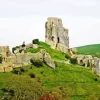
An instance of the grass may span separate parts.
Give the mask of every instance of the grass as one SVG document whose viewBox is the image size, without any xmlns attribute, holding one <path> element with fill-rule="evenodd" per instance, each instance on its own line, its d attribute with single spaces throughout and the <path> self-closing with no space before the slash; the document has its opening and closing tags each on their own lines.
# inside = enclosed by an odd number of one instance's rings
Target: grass
<svg viewBox="0 0 100 100">
<path fill-rule="evenodd" d="M 29 52 L 33 53 L 37 53 L 38 52 L 42 49 L 44 49 L 49 53 L 53 60 L 68 60 L 65 58 L 65 54 L 53 49 L 51 49 L 49 45 L 44 42 L 40 42 L 39 47 L 40 45 L 40 47 L 36 49 L 30 48 L 26 50 L 25 49 L 25 53 Z"/>
<path fill-rule="evenodd" d="M 39 67 L 39 68 L 35 66 L 31 65 L 25 66 L 24 65 L 23 70 L 19 68 L 14 69 L 12 72 L 8 73 L 0 73 L 0 96 L 4 95 L 3 94 L 2 88 L 4 88 L 7 84 L 8 81 L 10 81 L 8 77 L 15 76 L 15 72 L 21 71 L 19 75 L 16 74 L 17 78 L 18 77 L 22 76 L 29 77 L 34 80 L 39 81 L 42 85 L 42 86 L 46 88 L 45 92 L 50 91 L 54 92 L 56 90 L 57 92 L 62 91 L 60 94 L 63 95 L 64 99 L 65 100 L 98 100 L 100 99 L 100 81 L 100 77 L 99 77 L 93 73 L 92 72 L 89 68 L 85 68 L 81 66 L 77 65 L 65 64 L 59 62 L 62 60 L 68 60 L 65 58 L 65 54 L 55 50 L 51 49 L 50 46 L 43 42 L 40 42 L 40 47 L 36 49 L 28 49 L 24 52 L 29 52 L 34 53 L 38 52 L 42 49 L 45 49 L 51 56 L 54 61 L 55 59 L 56 65 L 57 67 L 54 69 L 48 67 L 47 65 L 43 64 L 43 67 Z M 86 47 L 79 47 L 78 50 L 79 53 L 83 53 L 85 54 L 89 52 L 92 54 L 94 54 L 94 51 L 98 51 L 99 53 L 99 45 L 97 45 L 96 48 L 90 49 L 93 47 L 89 46 L 88 50 L 86 45 Z M 99 99 L 91 99 L 91 98 L 95 98 L 98 97 Z M 30 77 L 30 74 L 34 76 L 32 77 Z M 90 99 L 86 99 L 89 97 Z M 82 49 L 83 48 L 85 49 Z M 71 99 L 68 99 L 69 98 Z"/>
<path fill-rule="evenodd" d="M 5 87 L 6 83 L 11 75 L 13 74 L 11 73 L 0 73 L 0 95 L 3 95 L 3 93 L 1 89 L 4 87 Z"/>
<path fill-rule="evenodd" d="M 100 57 L 100 44 L 92 44 L 94 45 L 89 45 L 78 47 L 77 48 L 79 54 L 86 54 L 96 56 L 96 57 Z"/>
<path fill-rule="evenodd" d="M 100 93 L 100 78 L 91 72 L 89 68 L 85 68 L 80 66 L 74 65 L 65 65 L 58 62 L 59 63 L 55 63 L 57 64 L 57 68 L 56 69 L 52 69 L 45 65 L 43 67 L 37 68 L 36 66 L 28 65 L 30 66 L 25 66 L 23 67 L 25 71 L 26 72 L 24 72 L 19 76 L 29 76 L 31 72 L 32 73 L 35 75 L 35 79 L 40 81 L 43 87 L 44 86 L 47 90 L 48 91 L 52 91 L 56 88 L 63 88 L 65 93 L 67 94 L 63 97 L 65 98 L 64 100 L 69 96 L 71 99 L 72 100 L 83 100 L 89 96 L 94 95 L 99 97 Z M 14 73 L 0 73 L 0 76 L 2 76 L 2 79 L 0 79 L 0 83 L 2 80 L 2 87 L 0 85 L 0 89 L 1 88 L 4 87 L 4 83 L 10 78 L 7 78 L 7 76 L 14 75 Z M 18 68 L 14 70 L 18 70 L 21 68 Z"/>
</svg>

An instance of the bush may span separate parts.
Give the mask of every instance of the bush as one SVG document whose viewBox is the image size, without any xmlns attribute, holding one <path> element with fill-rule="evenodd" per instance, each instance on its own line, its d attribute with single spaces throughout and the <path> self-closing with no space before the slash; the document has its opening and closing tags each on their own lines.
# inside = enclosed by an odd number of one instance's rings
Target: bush
<svg viewBox="0 0 100 100">
<path fill-rule="evenodd" d="M 20 46 L 17 46 L 12 48 L 12 53 L 14 53 L 14 51 L 18 48 L 20 48 Z"/>
<path fill-rule="evenodd" d="M 35 39 L 31 42 L 34 44 L 39 44 L 39 39 Z"/>
<path fill-rule="evenodd" d="M 31 59 L 30 62 L 35 66 L 39 67 L 43 66 L 43 62 L 41 60 L 37 59 Z"/>
<path fill-rule="evenodd" d="M 21 74 L 19 69 L 13 69 L 12 73 L 13 72 L 15 74 Z"/>
<path fill-rule="evenodd" d="M 12 48 L 12 52 L 13 54 L 16 49 L 16 47 L 14 47 Z"/>
<path fill-rule="evenodd" d="M 20 68 L 20 72 L 25 72 L 25 69 L 24 68 Z"/>
<path fill-rule="evenodd" d="M 35 74 L 34 73 L 30 73 L 29 75 L 31 78 L 35 78 Z"/>
<path fill-rule="evenodd" d="M 77 64 L 77 59 L 75 58 L 70 58 L 70 63 L 75 64 Z"/>
<path fill-rule="evenodd" d="M 23 44 L 20 46 L 24 47 L 27 45 Z"/>
</svg>

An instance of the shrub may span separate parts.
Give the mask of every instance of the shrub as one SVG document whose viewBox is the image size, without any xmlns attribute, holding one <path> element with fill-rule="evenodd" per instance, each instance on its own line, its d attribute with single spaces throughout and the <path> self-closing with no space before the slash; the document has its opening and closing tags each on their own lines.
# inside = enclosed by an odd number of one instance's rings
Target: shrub
<svg viewBox="0 0 100 100">
<path fill-rule="evenodd" d="M 20 68 L 20 72 L 25 72 L 25 69 L 24 68 Z"/>
<path fill-rule="evenodd" d="M 70 62 L 73 64 L 77 64 L 77 59 L 75 58 L 70 58 Z"/>
<path fill-rule="evenodd" d="M 34 44 L 39 44 L 39 39 L 35 39 L 31 42 Z"/>
<path fill-rule="evenodd" d="M 14 53 L 14 51 L 18 48 L 20 48 L 20 46 L 17 46 L 12 48 L 12 53 Z"/>
<path fill-rule="evenodd" d="M 41 60 L 37 59 L 31 59 L 30 62 L 35 66 L 39 67 L 43 66 L 43 62 Z"/>
<path fill-rule="evenodd" d="M 31 78 L 35 78 L 35 74 L 34 73 L 30 73 L 29 75 Z"/>
<path fill-rule="evenodd" d="M 20 70 L 18 69 L 13 69 L 13 71 L 11 71 L 15 74 L 20 74 Z"/>
<path fill-rule="evenodd" d="M 16 49 L 16 47 L 14 47 L 12 48 L 12 52 L 13 54 Z"/>
<path fill-rule="evenodd" d="M 27 45 L 23 44 L 20 46 L 24 47 Z"/>
</svg>

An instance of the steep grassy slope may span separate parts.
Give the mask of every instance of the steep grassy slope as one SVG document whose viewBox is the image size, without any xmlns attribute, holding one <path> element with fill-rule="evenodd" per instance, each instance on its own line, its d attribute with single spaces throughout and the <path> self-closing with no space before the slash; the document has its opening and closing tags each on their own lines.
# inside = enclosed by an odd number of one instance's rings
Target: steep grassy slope
<svg viewBox="0 0 100 100">
<path fill-rule="evenodd" d="M 78 53 L 83 54 L 89 54 L 95 56 L 100 57 L 100 44 L 96 44 L 92 45 L 88 45 L 79 47 L 77 47 Z"/>
<path fill-rule="evenodd" d="M 66 65 L 59 63 L 57 63 L 57 67 L 56 69 L 52 69 L 48 67 L 45 65 L 42 67 L 38 68 L 34 66 L 26 66 L 22 68 L 26 71 L 24 72 L 23 72 L 19 75 L 17 75 L 17 77 L 25 76 L 29 76 L 31 72 L 32 73 L 35 75 L 35 80 L 39 80 L 39 81 L 42 85 L 42 87 L 43 85 L 46 89 L 45 93 L 47 91 L 51 91 L 53 92 L 56 88 L 56 90 L 61 89 L 62 92 L 63 90 L 63 94 L 64 100 L 67 100 L 67 98 L 70 98 L 70 100 L 87 100 L 85 99 L 92 96 L 97 97 L 99 97 L 100 95 L 100 78 L 98 77 L 94 74 L 87 68 L 84 68 L 79 66 L 73 65 L 75 66 L 71 65 Z M 11 81 L 8 76 L 14 76 L 14 73 L 4 73 L 0 73 L 0 77 L 3 77 L 1 78 L 0 79 L 0 89 L 4 87 L 4 86 L 8 84 L 7 83 L 5 84 L 6 81 Z M 14 71 L 16 70 L 20 70 L 19 67 L 12 72 L 16 72 Z M 16 77 L 15 76 L 15 79 L 16 81 Z M 17 85 L 20 86 L 20 85 L 21 84 Z M 0 93 L 1 95 L 1 91 Z M 23 84 L 23 81 L 22 82 Z"/>
<path fill-rule="evenodd" d="M 58 66 L 54 69 L 49 68 L 49 67 L 44 64 L 44 65 L 38 68 L 38 67 L 32 65 L 26 66 L 25 66 L 22 68 L 17 68 L 12 71 L 13 72 L 7 73 L 0 73 L 0 96 L 4 95 L 3 94 L 2 88 L 6 87 L 9 84 L 11 84 L 12 87 L 12 80 L 14 79 L 10 77 L 15 77 L 14 80 L 16 80 L 14 84 L 13 82 L 13 87 L 17 89 L 17 88 L 21 86 L 20 90 L 20 92 L 22 87 L 22 89 L 23 91 L 25 87 L 27 89 L 25 85 L 25 81 L 23 80 L 22 79 L 20 83 L 19 80 L 21 77 L 25 77 L 39 82 L 43 88 L 44 86 L 45 88 L 45 93 L 49 91 L 50 91 L 56 95 L 57 98 L 57 95 L 59 99 L 55 99 L 57 100 L 62 100 L 62 99 L 60 99 L 61 95 L 63 96 L 63 99 L 64 100 L 99 100 L 100 98 L 100 77 L 96 76 L 94 73 L 93 74 L 89 68 L 85 68 L 77 65 L 73 65 L 65 64 L 58 62 L 61 60 L 66 60 L 65 56 L 66 55 L 62 53 L 52 49 L 46 44 L 42 42 L 40 42 L 40 45 L 41 47 L 37 49 L 29 49 L 24 52 L 31 52 L 33 53 L 37 52 L 41 49 L 45 49 L 46 51 L 50 53 L 51 57 L 56 61 L 56 66 Z M 17 87 L 15 86 L 16 82 L 18 84 Z M 32 77 L 29 76 L 32 75 Z M 22 84 L 22 85 L 20 84 L 21 82 Z M 38 85 L 36 84 L 35 84 L 36 86 Z M 28 94 L 29 96 L 31 95 L 29 94 Z M 17 73 L 19 72 L 20 74 Z M 18 74 L 15 74 L 16 73 Z M 41 92 L 41 89 L 40 90 Z"/>
<path fill-rule="evenodd" d="M 43 42 L 40 42 L 39 46 L 41 46 L 39 48 L 35 49 L 31 48 L 26 50 L 25 52 L 28 53 L 26 52 L 36 53 L 40 51 L 40 49 L 45 49 L 51 56 L 53 60 L 68 60 L 65 58 L 65 54 L 53 49 L 51 49 L 49 45 Z"/>
</svg>

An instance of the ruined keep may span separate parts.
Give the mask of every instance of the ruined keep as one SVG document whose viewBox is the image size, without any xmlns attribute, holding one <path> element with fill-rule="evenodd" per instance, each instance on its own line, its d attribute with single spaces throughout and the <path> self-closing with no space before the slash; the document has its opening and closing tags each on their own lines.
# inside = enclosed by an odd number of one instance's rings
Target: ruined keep
<svg viewBox="0 0 100 100">
<path fill-rule="evenodd" d="M 62 22 L 62 20 L 58 18 L 50 17 L 46 20 L 48 21 L 45 23 L 45 42 L 51 46 L 51 48 L 55 49 L 62 52 L 66 53 L 69 47 L 69 40 L 68 33 L 68 29 L 64 28 Z"/>
</svg>

